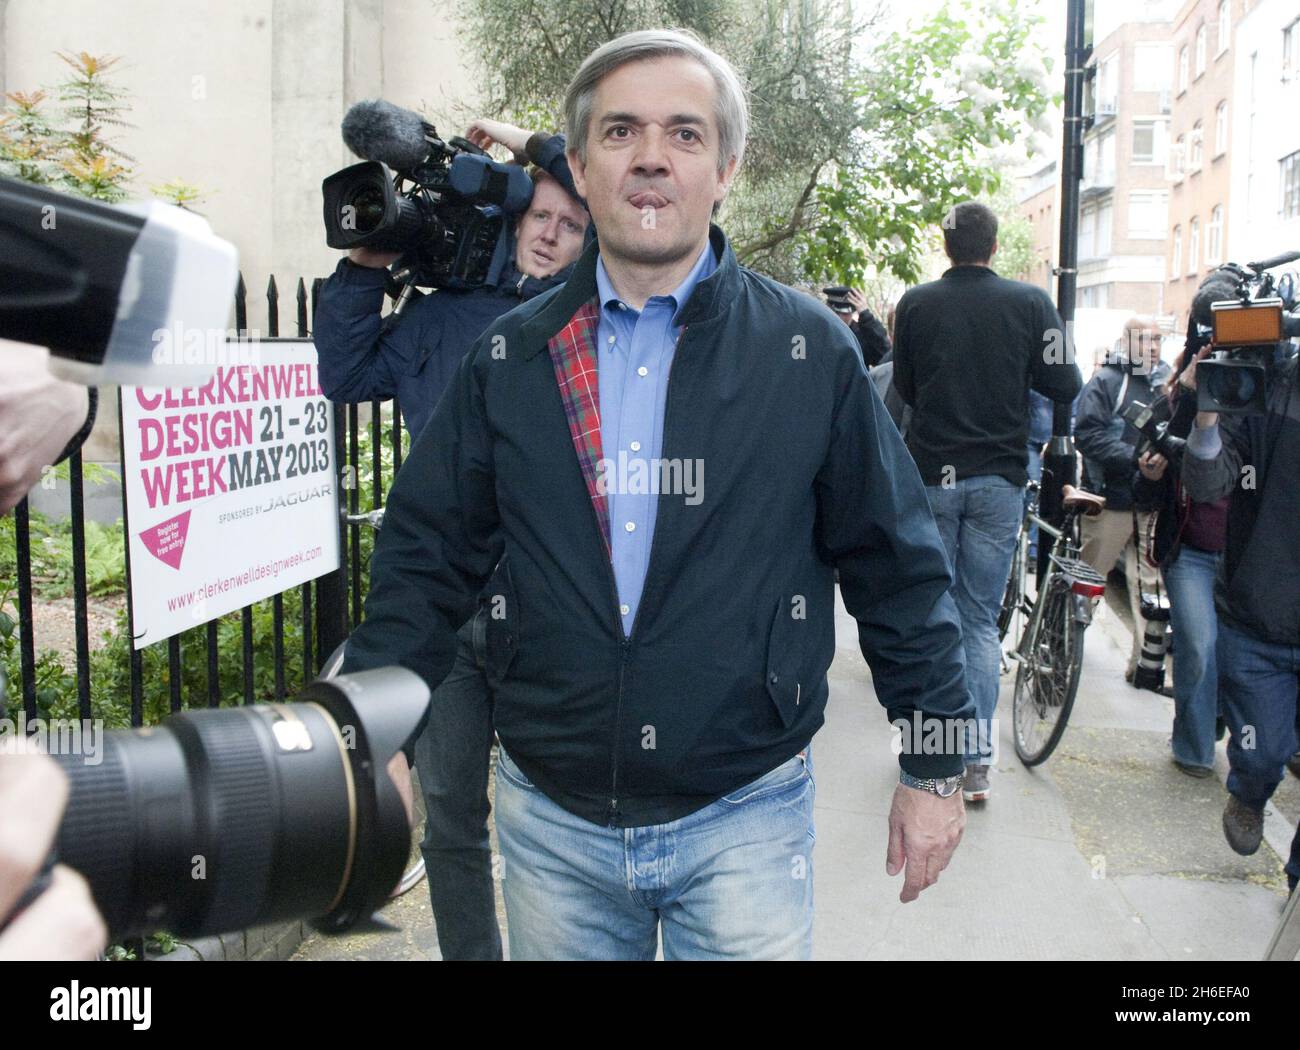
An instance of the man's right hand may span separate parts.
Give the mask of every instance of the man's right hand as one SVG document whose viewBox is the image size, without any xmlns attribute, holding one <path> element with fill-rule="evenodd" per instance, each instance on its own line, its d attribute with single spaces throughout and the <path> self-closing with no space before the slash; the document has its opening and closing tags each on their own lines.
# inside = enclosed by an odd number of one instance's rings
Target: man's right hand
<svg viewBox="0 0 1300 1050">
<path fill-rule="evenodd" d="M 11 736 L 0 740 L 0 810 L 5 814 L 0 823 L 0 922 L 9 917 L 20 897 L 39 872 L 54 842 L 68 794 L 67 777 L 50 758 L 34 751 L 24 738 Z M 54 866 L 49 886 L 0 934 L 0 960 L 91 960 L 107 946 L 107 931 L 83 876 L 64 865 Z"/>
<path fill-rule="evenodd" d="M 401 256 L 401 252 L 379 250 L 361 247 L 350 249 L 348 256 L 349 261 L 360 266 L 372 268 L 387 268 Z"/>
</svg>

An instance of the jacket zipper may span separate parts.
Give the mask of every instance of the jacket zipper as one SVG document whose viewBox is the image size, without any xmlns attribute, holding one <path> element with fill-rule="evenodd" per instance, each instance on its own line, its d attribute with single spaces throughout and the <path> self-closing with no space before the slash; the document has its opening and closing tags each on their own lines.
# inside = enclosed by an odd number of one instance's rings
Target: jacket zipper
<svg viewBox="0 0 1300 1050">
<path fill-rule="evenodd" d="M 616 828 L 619 814 L 618 783 L 621 717 L 626 665 L 630 654 L 631 638 L 635 635 L 644 603 L 639 603 L 630 634 L 624 632 L 621 608 L 612 561 L 612 538 L 613 524 L 611 520 L 611 551 L 607 563 L 616 622 L 619 628 L 620 640 L 619 682 L 616 703 L 616 713 L 612 751 L 612 772 L 610 796 L 608 811 L 608 827 Z M 666 444 L 672 384 L 672 364 L 666 381 L 663 438 L 661 446 Z M 656 526 L 647 563 L 647 579 L 659 534 L 659 530 Z M 674 347 L 674 364 L 686 330 L 684 325 Z M 592 505 L 592 513 L 599 533 L 599 520 Z"/>
</svg>

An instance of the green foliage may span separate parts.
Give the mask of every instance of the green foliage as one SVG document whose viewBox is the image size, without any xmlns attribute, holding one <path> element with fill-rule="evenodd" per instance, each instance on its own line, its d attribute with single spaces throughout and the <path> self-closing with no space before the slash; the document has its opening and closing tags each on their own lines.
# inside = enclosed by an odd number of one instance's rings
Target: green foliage
<svg viewBox="0 0 1300 1050">
<path fill-rule="evenodd" d="M 14 92 L 6 94 L 7 105 L 4 112 L 0 113 L 0 174 L 39 184 L 49 184 L 57 178 L 57 134 L 41 110 L 48 96 L 43 90 L 30 93 Z"/>
<path fill-rule="evenodd" d="M 1023 13 L 1017 0 L 964 1 L 954 12 L 948 7 L 901 32 L 886 34 L 836 0 L 463 0 L 461 26 L 470 50 L 482 60 L 488 110 L 528 127 L 559 128 L 563 89 L 584 58 L 598 45 L 632 29 L 675 25 L 692 29 L 736 66 L 750 91 L 751 131 L 745 162 L 721 217 L 741 261 L 790 283 L 831 279 L 859 286 L 872 268 L 912 283 L 920 276 L 922 259 L 935 245 L 941 218 L 954 203 L 997 190 L 1000 169 L 1026 153 L 1013 148 L 1028 124 L 1042 130 L 1049 99 L 1045 84 L 1050 63 L 1031 45 L 1030 32 L 1039 19 Z M 860 58 L 853 46 L 860 40 L 879 40 Z"/>
<path fill-rule="evenodd" d="M 6 105 L 0 116 L 0 174 L 54 187 L 88 198 L 114 203 L 127 198 L 133 159 L 107 137 L 112 129 L 132 127 L 122 117 L 128 111 L 127 94 L 110 79 L 121 58 L 114 56 L 98 56 L 83 52 L 56 52 L 72 73 L 50 90 L 59 104 L 66 127 L 61 129 L 50 122 L 42 108 L 49 99 L 49 91 L 12 92 L 5 95 Z M 188 209 L 203 201 L 204 191 L 177 178 L 150 188 L 159 198 Z"/>
</svg>

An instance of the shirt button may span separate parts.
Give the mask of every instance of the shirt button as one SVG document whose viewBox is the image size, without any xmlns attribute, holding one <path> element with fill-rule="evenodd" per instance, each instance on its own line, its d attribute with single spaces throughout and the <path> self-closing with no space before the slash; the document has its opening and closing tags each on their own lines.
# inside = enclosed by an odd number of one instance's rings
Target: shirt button
<svg viewBox="0 0 1300 1050">
<path fill-rule="evenodd" d="M 638 375 L 643 377 L 648 374 L 648 370 L 646 366 L 642 366 L 637 369 Z"/>
<path fill-rule="evenodd" d="M 625 529 L 628 533 L 635 531 L 635 522 L 629 520 L 625 525 Z"/>
<path fill-rule="evenodd" d="M 632 441 L 630 444 L 631 451 L 636 452 L 641 449 L 641 443 L 638 441 Z"/>
<path fill-rule="evenodd" d="M 611 345 L 615 344 L 616 340 L 616 336 L 609 336 L 607 342 Z"/>
<path fill-rule="evenodd" d="M 627 604 L 620 605 L 620 610 L 621 614 L 627 616 L 630 612 L 630 606 Z"/>
</svg>

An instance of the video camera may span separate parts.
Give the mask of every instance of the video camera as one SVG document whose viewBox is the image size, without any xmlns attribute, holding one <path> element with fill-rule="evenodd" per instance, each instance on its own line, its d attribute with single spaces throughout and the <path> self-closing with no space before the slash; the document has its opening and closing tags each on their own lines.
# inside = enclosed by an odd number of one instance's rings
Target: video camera
<svg viewBox="0 0 1300 1050">
<path fill-rule="evenodd" d="M 342 137 L 351 151 L 365 160 L 328 176 L 322 184 L 327 245 L 341 249 L 360 247 L 405 253 L 396 271 L 399 282 L 410 286 L 462 289 L 496 285 L 509 259 L 509 216 L 527 209 L 532 197 L 533 183 L 523 168 L 494 161 L 466 138 L 439 139 L 435 128 L 418 115 L 380 99 L 356 103 L 342 122 Z"/>
<path fill-rule="evenodd" d="M 1198 411 L 1244 414 L 1262 414 L 1265 410 L 1267 385 L 1280 350 L 1284 352 L 1287 339 L 1300 334 L 1300 315 L 1291 312 L 1295 283 L 1285 276 L 1280 286 L 1267 271 L 1300 259 L 1300 252 L 1293 251 L 1243 266 L 1228 263 L 1212 273 L 1202 283 L 1193 299 L 1192 317 L 1203 337 L 1207 333 L 1214 348 L 1213 355 L 1197 364 Z"/>
<path fill-rule="evenodd" d="M 823 288 L 823 293 L 825 297 L 827 306 L 835 313 L 841 315 L 850 315 L 856 310 L 848 297 L 851 290 L 845 286 L 831 286 Z"/>
</svg>

